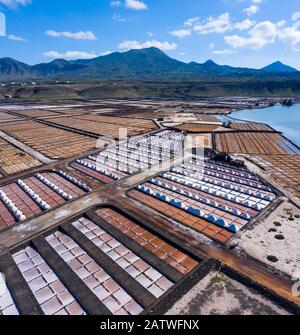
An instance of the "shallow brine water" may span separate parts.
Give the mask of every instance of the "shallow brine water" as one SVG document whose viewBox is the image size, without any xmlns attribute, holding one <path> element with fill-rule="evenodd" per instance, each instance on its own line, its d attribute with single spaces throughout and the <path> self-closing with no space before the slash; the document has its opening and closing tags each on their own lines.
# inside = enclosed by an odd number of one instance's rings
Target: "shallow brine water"
<svg viewBox="0 0 300 335">
<path fill-rule="evenodd" d="M 288 107 L 282 106 L 280 105 L 263 109 L 249 109 L 235 112 L 230 115 L 233 118 L 257 122 L 265 123 L 269 125 L 273 128 L 284 133 L 284 135 L 300 147 L 300 105 L 295 104 L 294 106 Z"/>
</svg>

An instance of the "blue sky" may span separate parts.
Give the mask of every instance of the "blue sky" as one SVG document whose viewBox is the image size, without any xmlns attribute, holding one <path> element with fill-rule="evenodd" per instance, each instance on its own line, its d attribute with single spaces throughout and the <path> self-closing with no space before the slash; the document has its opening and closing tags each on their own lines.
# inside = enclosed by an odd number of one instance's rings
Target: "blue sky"
<svg viewBox="0 0 300 335">
<path fill-rule="evenodd" d="M 203 62 L 210 58 L 221 64 L 227 64 L 235 66 L 261 67 L 276 60 L 280 60 L 300 69 L 300 0 L 142 0 L 4 0 L 0 0 L 0 11 L 6 15 L 6 37 L 0 37 L 0 57 L 12 57 L 30 64 L 50 61 L 55 58 L 62 57 L 68 59 L 93 57 L 115 51 L 124 51 L 128 49 L 155 46 L 159 47 L 172 57 L 188 62 L 192 61 Z"/>
</svg>

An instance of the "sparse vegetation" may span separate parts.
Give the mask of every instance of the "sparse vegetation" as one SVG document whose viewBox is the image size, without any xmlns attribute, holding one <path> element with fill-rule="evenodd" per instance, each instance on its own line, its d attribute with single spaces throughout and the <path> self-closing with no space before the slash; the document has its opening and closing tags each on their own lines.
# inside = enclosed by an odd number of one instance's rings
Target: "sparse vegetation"
<svg viewBox="0 0 300 335">
<path fill-rule="evenodd" d="M 224 282 L 224 279 L 218 276 L 214 276 L 211 280 L 211 284 L 216 285 L 214 284 L 218 284 Z"/>
</svg>

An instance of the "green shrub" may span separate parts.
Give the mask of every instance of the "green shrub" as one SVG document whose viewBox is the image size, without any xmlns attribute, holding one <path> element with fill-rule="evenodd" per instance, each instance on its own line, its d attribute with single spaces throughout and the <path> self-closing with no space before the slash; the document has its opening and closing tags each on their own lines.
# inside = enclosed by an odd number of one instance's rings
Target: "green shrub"
<svg viewBox="0 0 300 335">
<path fill-rule="evenodd" d="M 223 280 L 222 278 L 218 276 L 214 276 L 211 280 L 211 284 L 218 284 L 224 281 Z"/>
</svg>

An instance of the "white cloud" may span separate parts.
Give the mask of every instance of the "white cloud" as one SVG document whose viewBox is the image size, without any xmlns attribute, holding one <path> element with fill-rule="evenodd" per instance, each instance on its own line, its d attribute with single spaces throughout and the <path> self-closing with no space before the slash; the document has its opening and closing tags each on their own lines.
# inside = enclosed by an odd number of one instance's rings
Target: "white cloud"
<svg viewBox="0 0 300 335">
<path fill-rule="evenodd" d="M 111 1 L 110 4 L 112 7 L 117 7 L 121 6 L 121 1 L 115 0 L 116 1 Z"/>
<path fill-rule="evenodd" d="M 185 21 L 184 24 L 186 26 L 191 27 L 195 25 L 195 23 L 199 22 L 200 18 L 199 20 L 199 17 L 194 17 L 196 18 L 191 18 Z"/>
<path fill-rule="evenodd" d="M 136 0 L 126 0 L 125 3 L 125 7 L 130 8 L 128 9 L 139 10 L 147 10 L 148 8 L 147 4 L 142 1 Z"/>
<path fill-rule="evenodd" d="M 122 15 L 118 14 L 119 13 L 114 13 L 112 19 L 113 17 L 113 20 L 120 22 L 125 22 L 125 20 Z"/>
<path fill-rule="evenodd" d="M 33 1 L 31 0 L 0 0 L 0 4 L 6 5 L 7 7 L 11 8 L 15 8 L 19 5 L 26 5 L 31 3 Z"/>
<path fill-rule="evenodd" d="M 181 30 L 176 30 L 171 32 L 170 34 L 174 36 L 182 39 L 183 38 L 191 35 L 191 31 L 187 29 L 179 29 Z"/>
<path fill-rule="evenodd" d="M 154 47 L 158 48 L 165 51 L 174 50 L 176 49 L 178 45 L 174 43 L 166 42 L 168 41 L 162 42 L 155 40 L 147 41 L 142 43 L 134 40 L 126 40 L 119 44 L 119 48 L 122 49 L 126 50 L 133 49 L 140 49 Z"/>
<path fill-rule="evenodd" d="M 97 57 L 99 55 L 93 52 L 72 51 L 67 51 L 63 53 L 56 51 L 49 51 L 44 53 L 44 56 L 48 58 L 56 59 L 58 58 L 62 58 L 70 60 L 79 59 L 89 59 Z"/>
<path fill-rule="evenodd" d="M 214 49 L 213 54 L 218 55 L 228 55 L 233 54 L 237 52 L 236 50 L 224 49 L 220 50 L 215 50 Z"/>
<path fill-rule="evenodd" d="M 0 12 L 0 37 L 2 37 L 6 36 L 6 18 L 4 14 Z"/>
<path fill-rule="evenodd" d="M 224 13 L 217 17 L 215 17 L 211 16 L 206 19 L 203 24 L 197 23 L 199 24 L 194 25 L 194 30 L 199 33 L 202 34 L 219 33 L 223 33 L 232 30 L 232 25 L 230 21 L 230 17 L 229 13 Z"/>
<path fill-rule="evenodd" d="M 294 49 L 298 51 L 298 48 L 297 48 L 300 43 L 300 31 L 296 29 L 293 27 L 289 27 L 285 29 L 280 33 L 279 38 L 285 43 L 291 45 Z"/>
<path fill-rule="evenodd" d="M 97 40 L 97 38 L 93 32 L 91 31 L 87 31 L 71 32 L 67 31 L 63 32 L 59 32 L 54 30 L 49 30 L 44 33 L 47 35 L 53 37 L 65 37 L 77 40 Z"/>
<path fill-rule="evenodd" d="M 242 21 L 235 24 L 234 23 L 234 28 L 238 30 L 247 30 L 251 28 L 255 23 L 255 21 L 251 21 L 250 19 L 246 19 Z"/>
<path fill-rule="evenodd" d="M 242 48 L 248 48 L 259 49 L 263 47 L 268 44 L 274 43 L 277 36 L 279 32 L 279 28 L 284 24 L 283 20 L 276 23 L 269 21 L 265 21 L 257 24 L 248 32 L 248 36 L 244 37 L 237 35 L 225 36 L 225 42 L 235 49 Z"/>
<path fill-rule="evenodd" d="M 11 34 L 7 36 L 7 38 L 14 41 L 23 42 L 28 42 L 28 40 L 20 36 L 17 36 L 13 34 Z"/>
<path fill-rule="evenodd" d="M 277 22 L 266 21 L 255 24 L 253 28 L 249 30 L 246 36 L 235 35 L 225 36 L 225 42 L 233 48 L 236 49 L 243 48 L 260 49 L 269 44 L 271 44 L 277 41 L 280 41 L 290 46 L 293 50 L 300 51 L 300 12 L 295 12 L 291 17 L 292 24 L 288 26 L 287 25 L 286 21 L 282 20 Z"/>
<path fill-rule="evenodd" d="M 251 16 L 259 12 L 260 10 L 260 5 L 267 0 L 251 0 L 251 5 L 243 10 L 249 16 Z M 246 0 L 244 0 L 239 0 L 239 2 L 242 2 Z"/>
<path fill-rule="evenodd" d="M 300 43 L 300 12 L 295 12 L 292 16 L 293 25 L 284 29 L 281 30 L 279 34 L 279 39 L 283 42 L 290 45 L 294 50 L 299 51 L 298 46 Z"/>
<path fill-rule="evenodd" d="M 260 9 L 259 8 L 257 5 L 252 5 L 249 7 L 244 9 L 244 12 L 249 16 L 253 15 L 259 12 Z"/>
<path fill-rule="evenodd" d="M 223 33 L 235 30 L 247 30 L 254 26 L 255 22 L 249 19 L 246 19 L 240 22 L 231 22 L 230 14 L 227 12 L 216 17 L 210 16 L 202 22 L 198 17 L 189 19 L 184 22 L 185 26 L 202 35 L 214 33 Z"/>
<path fill-rule="evenodd" d="M 296 21 L 300 20 L 300 12 L 296 12 L 292 14 L 292 19 L 291 17 L 292 21 Z"/>
</svg>

